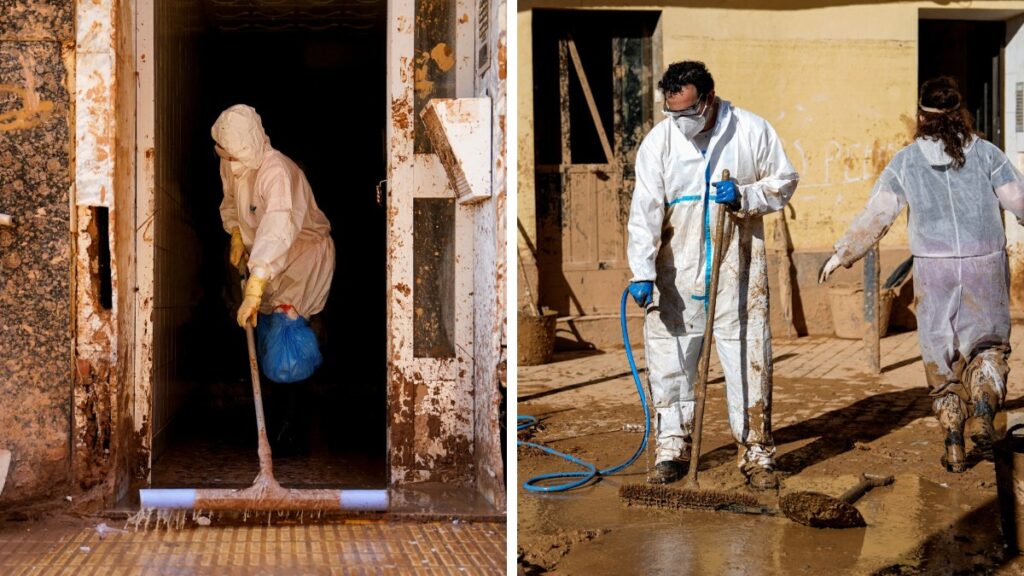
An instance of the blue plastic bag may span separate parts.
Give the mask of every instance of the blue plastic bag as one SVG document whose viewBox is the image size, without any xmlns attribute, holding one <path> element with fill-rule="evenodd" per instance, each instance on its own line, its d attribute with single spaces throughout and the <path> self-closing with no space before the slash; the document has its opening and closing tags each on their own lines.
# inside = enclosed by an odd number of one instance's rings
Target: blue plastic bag
<svg viewBox="0 0 1024 576">
<path fill-rule="evenodd" d="M 292 320 L 285 312 L 275 312 L 269 315 L 260 314 L 257 325 L 258 347 L 260 366 L 264 375 L 271 380 L 278 383 L 288 383 L 297 382 L 309 378 L 322 363 L 322 358 L 315 335 L 305 319 L 299 316 Z"/>
</svg>

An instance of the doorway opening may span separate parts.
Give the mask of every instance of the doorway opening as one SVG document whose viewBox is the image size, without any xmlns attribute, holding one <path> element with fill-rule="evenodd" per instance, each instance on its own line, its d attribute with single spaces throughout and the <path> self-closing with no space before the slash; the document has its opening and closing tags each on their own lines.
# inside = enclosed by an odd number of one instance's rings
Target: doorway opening
<svg viewBox="0 0 1024 576">
<path fill-rule="evenodd" d="M 965 100 L 967 109 L 974 116 L 975 126 L 984 138 L 1003 148 L 1003 62 L 1002 51 L 1006 43 L 1007 22 L 1000 20 L 982 20 L 920 19 L 919 24 L 918 88 L 926 80 L 942 75 L 950 76 L 955 79 Z"/>
<path fill-rule="evenodd" d="M 604 334 L 615 334 L 619 293 L 608 287 L 623 286 L 631 275 L 626 257 L 627 221 L 633 186 L 635 158 L 641 142 L 655 122 L 654 94 L 657 33 L 661 12 L 606 10 L 533 10 L 533 93 L 537 230 L 536 258 L 539 275 L 539 303 L 567 319 L 568 330 L 559 329 L 555 349 L 587 349 L 605 344 Z"/>
<path fill-rule="evenodd" d="M 386 219 L 374 189 L 385 173 L 386 2 L 349 3 L 318 2 L 303 6 L 273 3 L 233 6 L 205 0 L 192 3 L 157 3 L 155 22 L 155 232 L 152 415 L 152 487 L 242 487 L 250 484 L 258 471 L 257 439 L 245 336 L 234 320 L 241 293 L 238 277 L 227 260 L 229 238 L 218 215 L 222 192 L 210 129 L 220 112 L 239 102 L 255 107 L 273 146 L 294 161 L 305 171 L 317 203 L 331 223 L 336 252 L 336 266 L 329 301 L 320 316 L 323 365 L 307 382 L 280 385 L 260 378 L 277 479 L 287 487 L 380 488 L 386 486 Z"/>
</svg>

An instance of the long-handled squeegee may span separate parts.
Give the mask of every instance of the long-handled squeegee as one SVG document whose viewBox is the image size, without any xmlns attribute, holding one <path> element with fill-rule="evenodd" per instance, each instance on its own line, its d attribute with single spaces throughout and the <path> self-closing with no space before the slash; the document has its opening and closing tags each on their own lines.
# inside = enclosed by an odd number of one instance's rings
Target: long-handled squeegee
<svg viewBox="0 0 1024 576">
<path fill-rule="evenodd" d="M 293 489 L 282 487 L 273 476 L 272 454 L 266 431 L 253 326 L 247 322 L 245 328 L 251 372 L 258 436 L 259 472 L 252 485 L 243 489 L 145 489 L 139 490 L 142 510 L 175 510 L 246 511 L 285 512 L 345 510 L 354 511 L 386 511 L 389 505 L 388 491 L 383 489 L 371 490 Z M 243 291 L 247 274 L 247 261 L 244 257 L 239 265 Z"/>
</svg>

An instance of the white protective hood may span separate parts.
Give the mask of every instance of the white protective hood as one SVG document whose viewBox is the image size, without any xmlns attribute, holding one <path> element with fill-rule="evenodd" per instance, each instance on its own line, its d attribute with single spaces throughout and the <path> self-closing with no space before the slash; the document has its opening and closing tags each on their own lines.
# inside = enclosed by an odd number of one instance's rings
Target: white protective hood
<svg viewBox="0 0 1024 576">
<path fill-rule="evenodd" d="M 218 118 L 211 130 L 213 139 L 223 150 L 236 159 L 246 168 L 250 170 L 257 170 L 261 165 L 265 151 L 270 148 L 270 142 L 263 129 L 261 119 L 257 112 L 250 106 L 239 104 L 226 109 Z"/>
<path fill-rule="evenodd" d="M 249 256 L 249 270 L 254 274 L 268 279 L 260 312 L 267 315 L 282 305 L 292 306 L 304 318 L 317 313 L 324 307 L 329 291 L 335 263 L 334 246 L 330 236 L 330 223 L 318 206 L 304 173 L 291 159 L 271 147 L 258 114 L 250 106 L 236 105 L 225 110 L 213 125 L 212 134 L 221 157 L 220 173 L 224 195 L 219 211 L 225 231 L 230 232 L 237 227 Z"/>
</svg>

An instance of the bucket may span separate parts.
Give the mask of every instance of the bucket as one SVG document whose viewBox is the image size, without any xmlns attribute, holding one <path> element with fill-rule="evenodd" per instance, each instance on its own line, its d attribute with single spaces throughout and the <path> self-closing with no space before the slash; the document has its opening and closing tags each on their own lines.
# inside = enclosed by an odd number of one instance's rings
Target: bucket
<svg viewBox="0 0 1024 576">
<path fill-rule="evenodd" d="M 863 288 L 857 287 L 834 287 L 829 289 L 829 294 L 833 323 L 836 336 L 840 338 L 853 339 L 862 339 L 865 333 L 864 322 L 864 299 Z M 891 308 L 896 295 L 895 291 L 891 289 L 880 289 L 879 338 L 886 337 Z"/>
<path fill-rule="evenodd" d="M 546 311 L 541 316 L 520 312 L 517 318 L 518 322 L 517 353 L 518 364 L 524 366 L 540 365 L 550 362 L 554 351 L 555 337 L 558 313 L 551 311 Z"/>
<path fill-rule="evenodd" d="M 1017 554 L 1024 550 L 1024 423 L 1019 423 L 1008 429 L 1005 436 L 994 443 L 994 453 L 997 487 L 1002 529 L 1005 542 L 1011 552 Z"/>
</svg>

